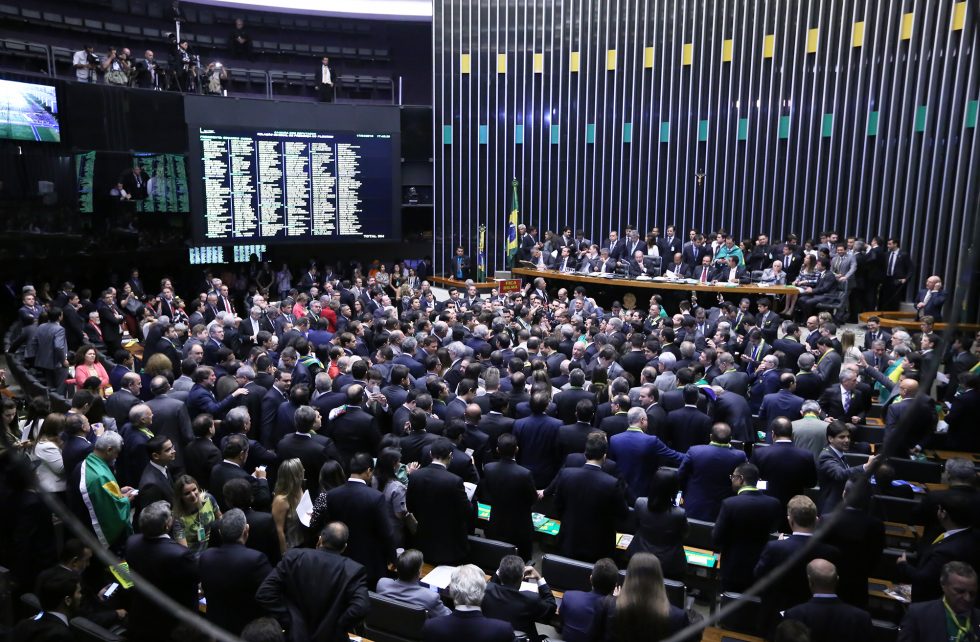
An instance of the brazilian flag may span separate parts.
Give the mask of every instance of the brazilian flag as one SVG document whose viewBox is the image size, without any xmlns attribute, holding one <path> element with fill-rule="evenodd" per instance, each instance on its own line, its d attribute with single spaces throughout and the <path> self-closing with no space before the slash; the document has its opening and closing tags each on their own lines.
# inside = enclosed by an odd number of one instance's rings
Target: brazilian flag
<svg viewBox="0 0 980 642">
<path fill-rule="evenodd" d="M 519 215 L 518 190 L 518 183 L 515 177 L 512 182 L 512 203 L 509 215 L 507 229 L 507 253 L 508 265 L 512 268 L 514 265 L 515 257 L 519 246 L 518 244 L 517 231 Z"/>
</svg>

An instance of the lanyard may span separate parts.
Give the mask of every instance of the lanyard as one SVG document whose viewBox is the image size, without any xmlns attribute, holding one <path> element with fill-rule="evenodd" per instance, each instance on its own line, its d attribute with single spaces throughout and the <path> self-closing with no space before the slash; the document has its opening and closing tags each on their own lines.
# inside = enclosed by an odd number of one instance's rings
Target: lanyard
<svg viewBox="0 0 980 642">
<path fill-rule="evenodd" d="M 968 615 L 962 625 L 959 620 L 959 619 L 953 611 L 945 597 L 944 596 L 943 601 L 944 607 L 948 616 L 952 622 L 957 632 L 955 640 L 963 640 L 964 638 L 969 632 L 971 628 L 971 619 Z"/>
</svg>

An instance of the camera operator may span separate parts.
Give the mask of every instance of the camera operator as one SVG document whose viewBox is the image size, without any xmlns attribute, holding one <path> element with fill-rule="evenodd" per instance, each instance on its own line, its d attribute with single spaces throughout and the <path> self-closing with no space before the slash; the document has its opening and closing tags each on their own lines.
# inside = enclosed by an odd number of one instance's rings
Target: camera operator
<svg viewBox="0 0 980 642">
<path fill-rule="evenodd" d="M 129 86 L 129 81 L 130 65 L 125 52 L 129 50 L 124 49 L 118 53 L 116 47 L 110 47 L 108 55 L 102 65 L 102 69 L 104 73 L 104 79 L 107 84 L 118 86 Z"/>
<path fill-rule="evenodd" d="M 223 66 L 221 62 L 210 62 L 204 74 L 203 88 L 205 93 L 209 95 L 226 95 L 226 85 L 228 77 L 227 71 Z"/>
<path fill-rule="evenodd" d="M 138 88 L 159 90 L 162 86 L 161 78 L 162 70 L 159 66 L 152 50 L 146 50 L 143 59 L 138 61 L 135 66 L 135 84 Z"/>
<path fill-rule="evenodd" d="M 188 41 L 185 39 L 179 42 L 174 54 L 175 62 L 175 67 L 177 71 L 177 79 L 181 90 L 185 92 L 196 92 L 198 88 L 199 56 L 191 52 Z"/>
<path fill-rule="evenodd" d="M 90 44 L 85 44 L 83 49 L 74 53 L 73 58 L 73 66 L 76 72 L 76 80 L 81 82 L 96 83 L 98 71 L 101 65 L 101 61 L 98 56 L 94 53 L 94 46 Z"/>
</svg>

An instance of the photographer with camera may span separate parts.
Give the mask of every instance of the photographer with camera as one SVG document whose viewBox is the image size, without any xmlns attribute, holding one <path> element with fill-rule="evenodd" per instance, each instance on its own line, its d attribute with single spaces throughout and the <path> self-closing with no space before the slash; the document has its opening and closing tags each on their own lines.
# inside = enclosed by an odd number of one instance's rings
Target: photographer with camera
<svg viewBox="0 0 980 642">
<path fill-rule="evenodd" d="M 204 75 L 203 88 L 205 94 L 212 95 L 227 95 L 226 91 L 226 87 L 228 76 L 227 71 L 223 66 L 221 62 L 211 62 L 208 65 Z"/>
<path fill-rule="evenodd" d="M 129 50 L 124 48 L 119 51 L 114 47 L 110 47 L 108 55 L 102 65 L 102 69 L 104 73 L 104 79 L 107 84 L 124 87 L 129 85 L 131 68 L 129 60 Z"/>
<path fill-rule="evenodd" d="M 180 90 L 186 92 L 196 92 L 199 90 L 198 81 L 198 77 L 200 65 L 200 59 L 199 55 L 192 53 L 189 47 L 189 42 L 185 39 L 180 41 L 175 50 L 174 55 L 175 67 L 177 75 L 177 79 Z"/>
<path fill-rule="evenodd" d="M 162 77 L 163 69 L 158 65 L 153 50 L 145 50 L 144 57 L 135 64 L 134 78 L 135 86 L 145 89 L 159 90 L 163 87 Z"/>
<path fill-rule="evenodd" d="M 97 82 L 97 73 L 101 66 L 101 61 L 97 54 L 94 53 L 94 46 L 90 44 L 85 44 L 83 49 L 74 53 L 73 58 L 73 64 L 76 74 L 76 80 L 80 82 L 94 83 Z"/>
</svg>

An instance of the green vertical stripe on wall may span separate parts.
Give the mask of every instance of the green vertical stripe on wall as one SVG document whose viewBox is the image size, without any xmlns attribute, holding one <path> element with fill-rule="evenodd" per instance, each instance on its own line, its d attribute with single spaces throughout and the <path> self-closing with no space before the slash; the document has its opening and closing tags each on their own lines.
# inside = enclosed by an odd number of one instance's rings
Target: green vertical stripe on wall
<svg viewBox="0 0 980 642">
<path fill-rule="evenodd" d="M 443 125 L 443 144 L 448 145 L 452 144 L 453 140 L 453 129 L 451 125 Z"/>
<path fill-rule="evenodd" d="M 515 125 L 515 144 L 524 144 L 524 125 Z"/>
<path fill-rule="evenodd" d="M 736 134 L 737 140 L 747 140 L 748 136 L 748 132 L 749 124 L 748 119 L 744 118 L 738 120 L 737 125 L 737 130 Z"/>
<path fill-rule="evenodd" d="M 787 115 L 779 117 L 778 128 L 778 139 L 788 139 L 790 134 L 791 121 L 791 117 Z"/>
<path fill-rule="evenodd" d="M 879 111 L 871 111 L 868 117 L 867 136 L 877 136 L 878 132 L 879 124 Z"/>
<path fill-rule="evenodd" d="M 488 144 L 488 127 L 485 125 L 479 125 L 479 144 L 484 145 Z"/>
<path fill-rule="evenodd" d="M 973 100 L 969 102 L 967 106 L 965 123 L 967 128 L 975 128 L 977 125 L 978 115 L 978 111 L 980 111 L 980 101 Z"/>
<path fill-rule="evenodd" d="M 550 136 L 551 144 L 558 144 L 560 141 L 560 127 L 556 124 L 552 124 L 550 128 Z"/>
<path fill-rule="evenodd" d="M 623 143 L 632 143 L 632 123 L 624 123 L 623 130 Z"/>
<path fill-rule="evenodd" d="M 915 114 L 914 127 L 914 131 L 918 133 L 925 132 L 928 113 L 928 109 L 926 105 L 921 105 L 917 107 Z"/>
<path fill-rule="evenodd" d="M 834 117 L 833 113 L 823 114 L 821 135 L 824 137 L 831 137 L 833 134 Z"/>
<path fill-rule="evenodd" d="M 670 136 L 670 125 L 669 121 L 665 121 L 660 123 L 660 142 L 665 143 L 669 142 Z"/>
<path fill-rule="evenodd" d="M 709 126 L 709 120 L 700 120 L 698 126 L 698 142 L 705 142 L 708 140 Z"/>
<path fill-rule="evenodd" d="M 591 123 L 586 125 L 586 143 L 591 144 L 595 142 L 595 124 Z"/>
</svg>

